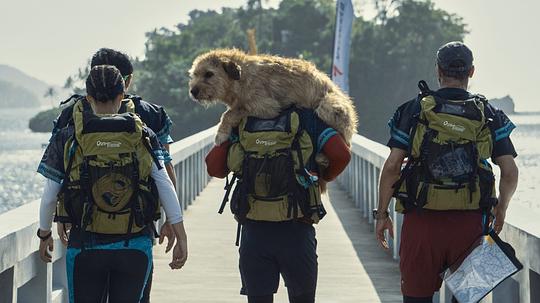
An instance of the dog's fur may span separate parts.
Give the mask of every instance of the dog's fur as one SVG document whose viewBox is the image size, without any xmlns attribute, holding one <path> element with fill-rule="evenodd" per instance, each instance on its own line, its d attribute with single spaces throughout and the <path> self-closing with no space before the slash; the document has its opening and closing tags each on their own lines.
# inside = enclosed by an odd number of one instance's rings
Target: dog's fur
<svg viewBox="0 0 540 303">
<path fill-rule="evenodd" d="M 357 117 L 352 101 L 328 76 L 317 69 L 313 63 L 299 59 L 292 59 L 268 55 L 249 55 L 237 49 L 219 49 L 203 54 L 196 58 L 189 73 L 191 78 L 189 85 L 192 98 L 202 103 L 206 103 L 218 101 L 225 103 L 229 108 L 222 116 L 215 143 L 219 145 L 228 139 L 233 128 L 238 125 L 241 119 L 246 116 L 254 116 L 260 118 L 272 118 L 278 115 L 281 110 L 294 104 L 296 107 L 313 109 L 322 120 L 341 134 L 345 141 L 350 144 L 353 134 L 356 133 Z"/>
</svg>

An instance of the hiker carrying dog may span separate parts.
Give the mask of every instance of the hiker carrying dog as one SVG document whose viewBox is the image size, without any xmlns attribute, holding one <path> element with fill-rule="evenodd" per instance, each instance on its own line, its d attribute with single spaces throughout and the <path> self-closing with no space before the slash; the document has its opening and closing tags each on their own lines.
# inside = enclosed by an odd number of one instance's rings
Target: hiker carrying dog
<svg viewBox="0 0 540 303">
<path fill-rule="evenodd" d="M 40 206 L 40 221 L 37 235 L 40 239 L 39 253 L 43 262 L 51 262 L 53 246 L 51 226 L 55 210 L 57 216 L 66 216 L 71 224 L 66 260 L 70 302 L 100 302 L 107 289 L 109 302 L 140 302 L 152 265 L 152 240 L 155 235 L 154 221 L 160 218 L 161 203 L 177 239 L 170 265 L 172 269 L 182 268 L 187 259 L 187 238 L 183 225 L 182 213 L 173 185 L 164 168 L 162 147 L 154 133 L 133 113 L 118 114 L 125 92 L 124 78 L 116 67 L 108 65 L 100 65 L 92 68 L 86 82 L 87 97 L 85 102 L 78 100 L 73 107 L 72 113 L 73 123 L 59 130 L 49 144 L 41 161 L 39 172 L 47 178 Z M 58 197 L 62 203 L 57 203 Z"/>
<path fill-rule="evenodd" d="M 222 144 L 214 147 L 206 157 L 207 171 L 213 177 L 224 178 L 232 171 L 233 179 L 227 182 L 227 192 L 220 209 L 222 213 L 230 193 L 234 189 L 230 201 L 230 208 L 238 223 L 239 266 L 242 285 L 241 294 L 247 295 L 249 303 L 273 303 L 273 295 L 277 291 L 281 274 L 286 284 L 290 303 L 312 303 L 315 299 L 318 266 L 317 262 L 315 230 L 313 225 L 323 218 L 326 213 L 321 203 L 320 180 L 331 181 L 341 173 L 348 163 L 351 157 L 349 148 L 341 136 L 319 119 L 313 110 L 292 107 L 284 110 L 275 119 L 244 118 L 229 140 Z M 315 156 L 322 152 L 328 159 L 328 166 L 321 170 L 316 163 Z"/>
<path fill-rule="evenodd" d="M 495 219 L 493 227 L 497 233 L 501 231 L 509 203 L 517 187 L 518 171 L 514 159 L 517 155 L 509 136 L 515 126 L 502 111 L 491 106 L 484 96 L 472 94 L 467 91 L 469 80 L 474 74 L 473 55 L 470 49 L 461 42 L 451 42 L 442 46 L 437 53 L 437 70 L 440 89 L 432 92 L 424 81 L 419 82 L 420 93 L 418 97 L 400 106 L 389 123 L 391 136 L 387 145 L 392 149 L 381 172 L 378 208 L 372 212 L 376 222 L 376 235 L 378 242 L 388 250 L 388 244 L 385 234 L 386 229 L 393 237 L 393 224 L 388 211 L 391 198 L 396 197 L 396 211 L 404 213 L 400 251 L 401 289 L 405 303 L 423 303 L 432 302 L 434 293 L 439 290 L 442 282 L 440 274 L 466 252 L 481 235 L 487 233 L 492 213 Z M 489 159 L 502 170 L 498 196 L 496 195 L 495 180 Z M 407 163 L 402 168 L 405 157 Z"/>
</svg>

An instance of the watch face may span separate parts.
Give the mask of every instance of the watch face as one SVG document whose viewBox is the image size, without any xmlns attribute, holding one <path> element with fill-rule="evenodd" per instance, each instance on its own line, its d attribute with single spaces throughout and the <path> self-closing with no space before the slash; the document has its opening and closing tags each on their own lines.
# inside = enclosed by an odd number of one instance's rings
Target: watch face
<svg viewBox="0 0 540 303">
<path fill-rule="evenodd" d="M 380 214 L 378 210 L 376 209 L 375 208 L 372 212 L 373 219 L 377 220 L 380 219 L 384 219 L 388 217 L 389 217 L 389 215 L 388 211 L 385 211 L 383 214 L 386 216 L 384 217 L 379 217 Z"/>
</svg>

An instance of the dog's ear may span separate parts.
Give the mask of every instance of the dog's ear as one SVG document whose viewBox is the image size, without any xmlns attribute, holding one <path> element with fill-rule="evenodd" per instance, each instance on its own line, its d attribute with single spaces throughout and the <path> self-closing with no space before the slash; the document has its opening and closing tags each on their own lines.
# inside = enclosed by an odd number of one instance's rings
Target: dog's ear
<svg viewBox="0 0 540 303">
<path fill-rule="evenodd" d="M 240 80 L 241 74 L 241 67 L 237 64 L 231 61 L 225 61 L 221 63 L 224 69 L 230 78 L 234 80 Z"/>
</svg>

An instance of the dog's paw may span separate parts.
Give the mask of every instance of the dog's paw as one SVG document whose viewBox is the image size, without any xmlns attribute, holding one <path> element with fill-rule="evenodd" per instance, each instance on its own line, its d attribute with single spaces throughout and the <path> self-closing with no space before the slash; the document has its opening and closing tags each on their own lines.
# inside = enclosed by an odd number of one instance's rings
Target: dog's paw
<svg viewBox="0 0 540 303">
<path fill-rule="evenodd" d="M 323 154 L 322 153 L 318 153 L 315 158 L 316 163 L 322 168 L 327 168 L 329 165 L 329 161 L 327 157 Z"/>
<path fill-rule="evenodd" d="M 216 143 L 214 144 L 219 146 L 220 145 L 227 141 L 229 138 L 229 134 L 227 133 L 218 132 L 216 135 L 214 141 Z"/>
</svg>

